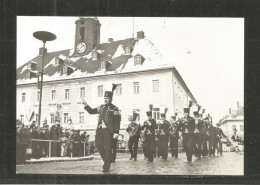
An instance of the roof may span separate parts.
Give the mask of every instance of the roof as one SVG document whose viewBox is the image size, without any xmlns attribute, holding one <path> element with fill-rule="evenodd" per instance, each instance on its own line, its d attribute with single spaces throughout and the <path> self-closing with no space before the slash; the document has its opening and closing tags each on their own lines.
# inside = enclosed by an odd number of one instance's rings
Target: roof
<svg viewBox="0 0 260 185">
<path fill-rule="evenodd" d="M 70 78 L 85 77 L 92 76 L 101 75 L 100 70 L 101 62 L 105 60 L 109 62 L 110 64 L 105 72 L 106 74 L 113 73 L 121 73 L 135 71 L 146 70 L 150 70 L 170 65 L 163 58 L 163 56 L 147 38 L 139 39 L 129 38 L 127 39 L 110 42 L 100 44 L 90 52 L 82 56 L 73 56 L 74 48 L 53 52 L 46 53 L 44 56 L 45 60 L 43 74 L 44 72 L 44 81 L 49 81 L 63 79 L 65 75 L 62 75 L 62 68 L 66 65 L 73 69 L 73 72 L 69 75 L 64 78 Z M 29 61 L 17 69 L 17 84 L 22 84 L 31 83 L 35 81 L 35 79 L 26 79 L 27 65 Z M 144 63 L 140 66 L 134 66 L 134 55 L 139 54 L 145 58 Z M 36 69 L 32 69 L 35 71 L 40 71 L 41 67 L 42 55 L 39 55 L 34 58 L 30 60 L 36 62 Z M 127 45 L 134 47 L 130 55 L 125 55 L 123 47 Z M 97 51 L 99 54 L 97 60 L 92 60 L 92 51 Z M 58 57 L 64 61 L 64 63 L 59 65 L 55 65 L 55 58 Z"/>
</svg>

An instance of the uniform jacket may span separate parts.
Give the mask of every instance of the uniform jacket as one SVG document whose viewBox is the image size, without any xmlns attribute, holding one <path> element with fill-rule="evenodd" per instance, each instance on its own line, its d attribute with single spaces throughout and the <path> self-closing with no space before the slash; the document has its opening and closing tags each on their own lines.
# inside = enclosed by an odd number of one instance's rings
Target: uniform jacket
<svg viewBox="0 0 260 185">
<path fill-rule="evenodd" d="M 225 134 L 224 134 L 222 129 L 220 128 L 216 128 L 216 137 L 219 139 L 223 137 L 227 138 L 226 137 Z"/>
<path fill-rule="evenodd" d="M 102 120 L 104 122 L 106 126 L 110 131 L 111 133 L 115 133 L 119 134 L 120 127 L 121 117 L 119 110 L 115 105 L 111 104 L 106 105 L 106 104 L 93 109 L 88 105 L 84 107 L 86 111 L 90 114 L 99 114 L 98 127 L 102 124 Z"/>
<path fill-rule="evenodd" d="M 179 125 L 176 125 L 176 121 L 175 123 L 172 123 L 169 129 L 169 132 L 170 138 L 177 138 L 178 140 L 179 136 Z"/>
<path fill-rule="evenodd" d="M 216 137 L 216 127 L 212 126 L 209 126 L 208 130 L 208 134 L 207 134 L 210 140 L 211 139 L 215 139 Z"/>
<path fill-rule="evenodd" d="M 202 133 L 203 125 L 203 121 L 199 119 L 197 123 L 196 124 L 196 119 L 195 122 L 195 132 L 198 133 Z"/>
<path fill-rule="evenodd" d="M 149 126 L 148 120 L 144 121 L 144 123 L 142 127 L 141 128 L 144 132 L 144 140 L 154 140 L 155 138 L 155 129 L 157 129 L 158 128 L 155 120 L 153 119 L 152 118 L 149 122 L 152 124 L 150 125 Z"/>
<path fill-rule="evenodd" d="M 181 118 L 180 123 L 180 125 L 179 125 L 182 132 L 183 133 L 194 133 L 195 127 L 195 119 L 192 117 L 188 116 L 187 119 L 183 118 Z"/>
<path fill-rule="evenodd" d="M 159 129 L 158 135 L 165 135 L 168 139 L 169 135 L 169 130 L 170 126 L 171 126 L 169 121 L 165 120 L 161 123 L 163 124 L 157 124 L 158 126 L 158 131 Z"/>
</svg>

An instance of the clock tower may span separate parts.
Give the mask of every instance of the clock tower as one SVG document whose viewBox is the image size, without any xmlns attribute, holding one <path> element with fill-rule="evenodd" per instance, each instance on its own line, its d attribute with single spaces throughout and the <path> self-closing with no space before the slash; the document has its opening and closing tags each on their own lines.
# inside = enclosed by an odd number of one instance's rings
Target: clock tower
<svg viewBox="0 0 260 185">
<path fill-rule="evenodd" d="M 96 17 L 92 17 L 94 18 L 80 18 L 75 22 L 76 26 L 75 36 L 74 55 L 77 56 L 84 55 L 90 52 L 91 51 L 100 44 L 100 27 L 101 25 L 99 21 Z"/>
</svg>

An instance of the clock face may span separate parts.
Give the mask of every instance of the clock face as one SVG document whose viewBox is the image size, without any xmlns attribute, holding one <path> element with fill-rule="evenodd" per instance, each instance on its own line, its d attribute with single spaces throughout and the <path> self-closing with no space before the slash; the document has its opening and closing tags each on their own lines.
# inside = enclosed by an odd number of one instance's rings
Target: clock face
<svg viewBox="0 0 260 185">
<path fill-rule="evenodd" d="M 82 42 L 78 44 L 76 49 L 77 49 L 78 54 L 79 53 L 83 53 L 86 49 L 86 43 Z"/>
</svg>

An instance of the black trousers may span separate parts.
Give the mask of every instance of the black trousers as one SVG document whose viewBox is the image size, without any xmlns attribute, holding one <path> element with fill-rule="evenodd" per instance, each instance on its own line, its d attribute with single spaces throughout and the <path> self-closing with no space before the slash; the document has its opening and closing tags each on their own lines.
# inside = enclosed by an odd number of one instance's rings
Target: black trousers
<svg viewBox="0 0 260 185">
<path fill-rule="evenodd" d="M 218 153 L 220 153 L 221 156 L 223 151 L 222 147 L 222 143 L 220 139 L 218 137 L 216 140 L 216 146 Z"/>
<path fill-rule="evenodd" d="M 139 137 L 137 136 L 132 136 L 134 137 L 130 137 L 128 143 L 128 148 L 131 155 L 131 157 L 136 158 L 137 158 L 137 154 L 138 144 Z"/>
<path fill-rule="evenodd" d="M 189 162 L 193 161 L 192 160 L 192 157 L 194 145 L 194 134 L 192 133 L 183 133 L 183 146 L 186 153 L 188 163 Z"/>
<path fill-rule="evenodd" d="M 154 147 L 155 143 L 154 140 L 150 139 L 151 140 L 145 140 L 143 144 L 144 150 L 145 150 L 144 152 L 146 153 L 144 153 L 147 158 L 149 161 L 153 161 Z"/>
<path fill-rule="evenodd" d="M 202 153 L 202 148 L 203 138 L 201 133 L 195 133 L 194 136 L 195 137 L 194 140 L 195 141 L 194 148 L 194 155 L 199 158 L 201 157 Z"/>
<path fill-rule="evenodd" d="M 178 158 L 178 137 L 171 137 L 170 139 L 170 143 L 171 153 L 172 157 Z"/>
<path fill-rule="evenodd" d="M 112 138 L 111 147 L 111 162 L 115 162 L 116 158 L 117 149 L 117 145 L 118 139 L 116 139 Z M 112 136 L 113 138 L 113 135 Z"/>
<path fill-rule="evenodd" d="M 208 155 L 208 138 L 206 134 L 202 134 L 202 156 L 204 157 Z"/>
<path fill-rule="evenodd" d="M 111 159 L 111 153 L 112 137 L 113 136 L 111 132 L 106 128 L 104 129 L 98 128 L 96 131 L 96 138 L 95 140 L 96 146 L 103 161 L 104 162 L 103 169 L 107 169 L 106 170 L 110 169 Z"/>
<path fill-rule="evenodd" d="M 158 149 L 157 156 L 162 156 L 163 159 L 167 159 L 168 155 L 168 136 L 164 135 L 160 136 L 159 135 L 158 145 L 157 143 Z"/>
<path fill-rule="evenodd" d="M 214 138 L 210 138 L 209 141 L 209 156 L 213 156 L 211 155 L 215 156 L 216 143 Z"/>
</svg>

